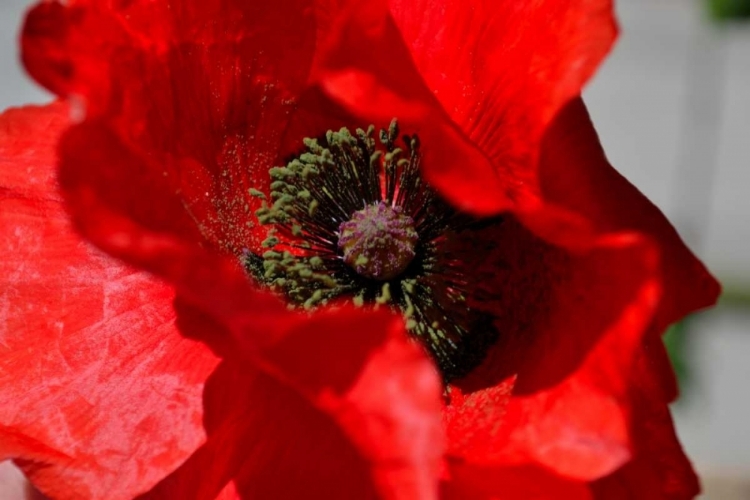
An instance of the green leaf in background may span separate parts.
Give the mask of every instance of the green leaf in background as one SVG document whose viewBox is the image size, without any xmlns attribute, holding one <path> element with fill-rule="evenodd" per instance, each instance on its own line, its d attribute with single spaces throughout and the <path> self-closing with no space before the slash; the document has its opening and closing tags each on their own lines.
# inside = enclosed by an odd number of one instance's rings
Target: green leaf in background
<svg viewBox="0 0 750 500">
<path fill-rule="evenodd" d="M 729 307 L 734 309 L 746 311 L 750 310 L 750 286 L 745 285 L 738 283 L 725 283 L 723 291 L 719 301 L 720 306 Z"/>
<path fill-rule="evenodd" d="M 689 355 L 689 344 L 692 338 L 692 329 L 693 319 L 699 317 L 701 313 L 692 315 L 673 325 L 668 329 L 663 338 L 666 348 L 675 371 L 680 389 L 680 399 L 689 396 L 692 376 Z M 731 309 L 737 311 L 750 311 L 750 286 L 735 284 L 727 284 L 719 300 L 719 307 Z"/>
<path fill-rule="evenodd" d="M 713 17 L 719 20 L 744 19 L 750 19 L 750 0 L 708 0 L 709 11 Z"/>
<path fill-rule="evenodd" d="M 681 396 L 686 392 L 684 389 L 689 380 L 689 366 L 686 360 L 686 352 L 689 339 L 687 323 L 688 319 L 682 321 L 673 325 L 668 329 L 663 338 L 666 346 L 667 351 L 672 362 L 677 378 Z"/>
</svg>

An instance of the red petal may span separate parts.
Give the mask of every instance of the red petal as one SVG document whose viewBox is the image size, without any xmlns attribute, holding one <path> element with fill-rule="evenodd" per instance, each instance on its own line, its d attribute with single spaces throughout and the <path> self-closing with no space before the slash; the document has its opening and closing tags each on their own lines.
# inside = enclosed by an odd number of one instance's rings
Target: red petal
<svg viewBox="0 0 750 500">
<path fill-rule="evenodd" d="M 501 240 L 517 244 L 522 253 L 507 252 L 512 245 L 506 245 L 502 255 L 507 267 L 524 279 L 518 282 L 503 269 L 494 285 L 507 302 L 497 308 L 510 316 L 498 322 L 501 338 L 486 362 L 458 385 L 478 391 L 456 400 L 449 408 L 448 428 L 451 454 L 482 464 L 541 464 L 565 476 L 581 479 L 593 479 L 609 473 L 628 460 L 630 443 L 627 428 L 628 409 L 624 402 L 630 371 L 654 313 L 659 296 L 653 249 L 637 238 L 624 236 L 598 239 L 589 251 L 576 255 L 536 243 L 542 253 L 535 253 L 533 242 L 507 238 Z M 515 377 L 499 386 L 483 389 L 488 383 L 509 376 Z M 514 290 L 523 290 L 526 301 L 513 299 Z M 518 260 L 519 254 L 530 261 Z"/>
<path fill-rule="evenodd" d="M 332 24 L 327 37 L 322 42 L 311 78 L 334 100 L 365 122 L 386 123 L 394 117 L 398 118 L 402 129 L 410 134 L 419 134 L 428 179 L 439 188 L 459 207 L 482 213 L 492 213 L 509 206 L 508 193 L 515 188 L 514 179 L 501 177 L 483 154 L 472 145 L 436 101 L 417 70 L 384 1 L 377 0 L 369 2 L 343 2 L 338 7 L 342 12 Z M 466 165 L 471 165 L 471 175 L 466 175 Z M 492 193 L 485 196 L 475 196 L 482 192 Z"/>
<path fill-rule="evenodd" d="M 552 0 L 520 5 L 500 2 L 476 2 L 469 8 L 459 1 L 407 2 L 392 0 L 389 8 L 385 1 L 345 4 L 344 12 L 322 49 L 313 77 L 332 97 L 365 120 L 381 122 L 397 115 L 410 131 L 419 133 L 424 143 L 425 172 L 429 180 L 459 207 L 481 213 L 499 212 L 530 193 L 534 199 L 538 193 L 536 170 L 542 132 L 565 102 L 579 94 L 582 86 L 609 49 L 616 34 L 610 0 L 589 2 Z"/>
<path fill-rule="evenodd" d="M 64 6 L 54 2 L 41 3 L 29 14 L 23 35 L 24 60 L 30 72 L 44 85 L 64 96 L 79 96 L 89 121 L 67 139 L 64 185 L 77 196 L 85 197 L 84 191 L 98 188 L 99 203 L 131 219 L 144 229 L 176 237 L 178 244 L 200 245 L 236 255 L 244 248 L 257 246 L 258 236 L 249 223 L 258 200 L 250 196 L 247 189 L 268 184 L 267 169 L 280 161 L 279 152 L 289 117 L 306 79 L 314 47 L 315 27 L 307 0 L 288 0 L 283 5 L 235 0 L 224 2 L 157 2 L 139 0 L 106 4 L 83 0 Z M 96 240 L 99 245 L 115 243 Z"/>
<path fill-rule="evenodd" d="M 480 280 L 473 307 L 490 311 L 497 317 L 496 324 L 500 336 L 484 364 L 459 384 L 465 389 L 483 388 L 517 374 L 519 378 L 516 389 L 526 393 L 556 384 L 579 366 L 583 359 L 637 296 L 639 289 L 648 280 L 654 279 L 656 268 L 654 252 L 635 235 L 627 234 L 597 237 L 573 219 L 561 218 L 562 212 L 551 206 L 521 214 L 525 221 L 548 239 L 567 246 L 556 246 L 529 231 L 515 218 L 508 216 L 500 223 L 477 234 L 477 240 L 466 244 L 483 246 L 484 241 L 499 242 L 492 251 L 470 254 L 466 264 Z M 652 311 L 644 310 L 646 316 Z"/>
<path fill-rule="evenodd" d="M 669 324 L 696 310 L 714 304 L 720 292 L 720 285 L 686 246 L 664 215 L 633 186 L 608 164 L 583 102 L 577 98 L 564 108 L 553 123 L 545 137 L 540 167 L 540 174 L 544 196 L 552 202 L 582 215 L 597 232 L 632 230 L 648 236 L 657 246 L 660 254 L 659 277 L 663 291 L 651 328 L 654 335 L 661 334 Z M 675 398 L 677 390 L 673 374 L 659 339 L 647 340 L 650 356 L 659 359 L 661 392 L 667 402 Z"/>
<path fill-rule="evenodd" d="M 652 238 L 658 246 L 663 257 L 660 264 L 664 294 L 654 325 L 655 331 L 662 332 L 666 326 L 693 311 L 714 304 L 720 291 L 719 285 L 685 245 L 664 215 L 632 185 L 608 164 L 583 102 L 578 98 L 564 108 L 555 120 L 545 136 L 540 167 L 540 175 L 545 199 L 580 214 L 593 225 L 596 232 L 636 231 Z"/>
<path fill-rule="evenodd" d="M 629 394 L 629 405 L 632 409 L 631 424 L 634 446 L 633 459 L 613 474 L 594 483 L 592 490 L 600 500 L 627 500 L 633 498 L 648 500 L 685 500 L 694 498 L 700 491 L 698 480 L 677 439 L 669 410 L 661 394 L 660 388 L 661 380 L 649 362 L 647 352 L 644 352 L 632 370 Z"/>
<path fill-rule="evenodd" d="M 15 458 L 39 489 L 54 498 L 127 498 L 151 486 L 185 459 L 203 439 L 200 398 L 204 379 L 217 363 L 205 347 L 182 338 L 175 329 L 171 290 L 145 275 L 126 268 L 89 247 L 72 231 L 58 194 L 54 174 L 54 146 L 61 131 L 68 125 L 68 106 L 57 104 L 48 107 L 11 110 L 0 116 L 0 188 L 3 192 L 0 211 L 0 236 L 4 254 L 0 260 L 1 319 L 0 339 L 0 455 Z"/>
<path fill-rule="evenodd" d="M 670 368 L 654 332 L 689 311 L 715 301 L 718 288 L 714 280 L 688 250 L 658 210 L 607 165 L 581 101 L 574 101 L 561 113 L 546 137 L 542 171 L 545 188 L 554 202 L 582 215 L 591 227 L 588 233 L 568 224 L 547 207 L 534 214 L 519 213 L 523 220 L 549 241 L 556 241 L 563 249 L 543 242 L 506 220 L 501 251 L 488 266 L 501 270 L 494 285 L 505 301 L 493 308 L 504 312 L 500 344 L 484 365 L 461 384 L 476 388 L 513 375 L 503 386 L 485 389 L 458 400 L 448 421 L 451 453 L 479 463 L 525 462 L 542 463 L 567 476 L 594 479 L 617 468 L 630 454 L 635 454 L 635 465 L 623 467 L 624 472 L 641 466 L 642 431 L 634 424 L 635 435 L 628 430 L 633 412 L 641 423 L 653 419 L 662 424 L 665 451 L 673 457 L 674 474 L 688 479 L 679 484 L 691 484 L 692 473 L 673 437 L 664 402 L 672 396 Z M 629 394 L 633 367 L 641 356 L 649 361 L 652 382 L 638 400 Z M 592 235 L 631 229 L 640 233 L 603 236 Z M 645 405 L 643 397 L 662 402 Z M 514 383 L 515 397 L 508 397 Z M 519 300 L 512 299 L 520 289 Z M 635 474 L 627 480 L 637 482 Z"/>
<path fill-rule="evenodd" d="M 590 500 L 594 497 L 585 483 L 567 480 L 541 468 L 535 467 L 482 467 L 453 461 L 450 465 L 450 480 L 444 483 L 443 494 L 446 500 L 462 500 L 466 499 L 481 500 Z"/>
<path fill-rule="evenodd" d="M 559 109 L 570 99 L 577 95 L 611 47 L 616 35 L 612 0 L 544 0 L 532 2 L 500 2 L 493 0 L 473 1 L 470 7 L 460 0 L 390 0 L 391 12 L 422 77 L 451 118 L 481 151 L 489 157 L 500 176 L 513 179 L 518 184 L 528 184 L 523 190 L 536 185 L 536 163 L 542 134 Z M 490 197 L 496 194 L 477 179 L 476 185 L 460 194 L 466 197 Z M 469 176 L 465 164 L 453 166 L 465 177 L 471 177 L 478 168 L 473 165 Z M 456 192 L 461 188 L 445 184 L 446 192 Z M 437 165 L 427 165 L 431 169 L 437 169 Z"/>
<path fill-rule="evenodd" d="M 64 7 L 43 2 L 30 14 L 24 33 L 25 61 L 34 75 L 52 74 L 84 97 L 88 120 L 68 132 L 61 143 L 61 180 L 77 227 L 96 244 L 113 254 L 168 279 L 187 303 L 201 305 L 192 315 L 209 315 L 208 322 L 219 320 L 237 332 L 245 323 L 255 324 L 253 341 L 262 344 L 281 328 L 276 317 L 284 309 L 280 302 L 255 292 L 238 260 L 244 248 L 258 248 L 259 233 L 252 212 L 259 202 L 248 194 L 248 187 L 268 184 L 267 169 L 279 161 L 280 149 L 296 98 L 305 83 L 314 45 L 315 27 L 305 1 L 290 0 L 282 5 L 235 1 L 222 2 L 172 3 L 138 0 L 105 5 L 83 0 Z M 228 346 L 227 330 L 212 335 L 190 326 L 188 334 L 205 341 L 221 354 Z M 49 23 L 66 26 L 60 30 L 36 29 Z M 73 72 L 58 72 L 60 57 Z"/>
<path fill-rule="evenodd" d="M 211 382 L 206 393 L 208 442 L 182 467 L 144 498 L 211 498 L 233 477 L 239 492 L 250 497 L 371 498 L 379 494 L 384 498 L 422 499 L 435 498 L 442 445 L 440 388 L 437 375 L 422 351 L 405 338 L 402 322 L 386 313 L 366 313 L 360 310 L 337 310 L 300 318 L 297 324 L 283 338 L 259 352 L 246 352 L 266 373 L 231 364 L 224 365 Z"/>
</svg>

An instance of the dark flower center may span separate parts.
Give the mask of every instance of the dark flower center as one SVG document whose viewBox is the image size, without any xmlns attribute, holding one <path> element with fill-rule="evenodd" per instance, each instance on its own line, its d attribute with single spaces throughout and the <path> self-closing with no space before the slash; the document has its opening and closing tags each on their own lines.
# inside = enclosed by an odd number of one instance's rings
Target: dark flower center
<svg viewBox="0 0 750 500">
<path fill-rule="evenodd" d="M 271 168 L 270 200 L 262 193 L 253 189 L 250 194 L 264 199 L 263 207 L 257 211 L 259 221 L 270 228 L 263 246 L 268 249 L 261 255 L 247 253 L 245 266 L 257 280 L 285 296 L 291 304 L 308 309 L 323 305 L 334 299 L 349 298 L 357 306 L 390 307 L 400 310 L 412 335 L 423 344 L 435 360 L 447 382 L 465 375 L 479 365 L 498 336 L 492 314 L 484 311 L 476 284 L 483 280 L 474 267 L 467 265 L 486 242 L 475 237 L 476 227 L 500 223 L 500 219 L 478 221 L 457 212 L 440 198 L 422 179 L 420 173 L 420 144 L 417 136 L 403 136 L 398 147 L 399 132 L 395 119 L 387 130 L 381 130 L 377 141 L 372 126 L 366 131 L 359 129 L 353 134 L 343 127 L 339 132 L 328 131 L 324 138 L 303 140 L 307 150 L 284 166 Z"/>
</svg>

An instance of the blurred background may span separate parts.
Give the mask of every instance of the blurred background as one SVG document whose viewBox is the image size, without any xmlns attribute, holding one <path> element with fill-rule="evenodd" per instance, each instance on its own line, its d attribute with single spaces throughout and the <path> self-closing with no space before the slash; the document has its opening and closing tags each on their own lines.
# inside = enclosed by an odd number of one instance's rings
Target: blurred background
<svg viewBox="0 0 750 500">
<path fill-rule="evenodd" d="M 701 474 L 705 492 L 702 498 L 723 500 L 750 499 L 750 261 L 750 17 L 750 0 L 620 0 L 617 6 L 622 32 L 618 45 L 583 94 L 611 163 L 665 212 L 686 241 L 723 283 L 725 292 L 717 309 L 696 315 L 674 328 L 667 338 L 680 377 L 682 396 L 672 407 L 681 441 Z"/>
<path fill-rule="evenodd" d="M 688 243 L 725 285 L 725 294 L 718 308 L 695 316 L 673 329 L 667 339 L 680 375 L 683 396 L 672 406 L 680 438 L 703 478 L 705 500 L 750 499 L 750 0 L 620 0 L 617 7 L 622 33 L 616 48 L 583 94 L 608 155 L 614 165 L 668 215 Z M 50 97 L 26 78 L 17 60 L 17 30 L 30 0 L 0 0 L 0 109 L 21 103 L 45 103 Z M 0 465 L 0 495 L 0 500 L 14 496 L 8 477 L 16 473 Z"/>
</svg>

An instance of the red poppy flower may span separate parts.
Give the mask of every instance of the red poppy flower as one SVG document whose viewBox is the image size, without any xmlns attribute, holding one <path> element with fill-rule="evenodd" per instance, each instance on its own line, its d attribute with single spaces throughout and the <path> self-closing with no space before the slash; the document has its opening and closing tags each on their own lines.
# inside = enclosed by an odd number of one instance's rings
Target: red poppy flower
<svg viewBox="0 0 750 500">
<path fill-rule="evenodd" d="M 622 497 L 687 498 L 697 493 L 697 481 L 675 438 L 667 407 L 676 392 L 659 334 L 668 323 L 715 300 L 718 287 L 659 212 L 607 164 L 582 102 L 576 97 L 615 37 L 609 1 L 544 1 L 522 6 L 506 2 L 336 2 L 292 0 L 271 4 L 226 0 L 213 2 L 73 0 L 64 5 L 46 1 L 31 12 L 24 31 L 24 61 L 35 79 L 62 97 L 74 99 L 86 118 L 65 133 L 60 145 L 60 179 L 74 222 L 84 235 L 107 252 L 157 274 L 174 286 L 180 333 L 206 342 L 224 361 L 208 381 L 204 397 L 206 442 L 179 468 L 146 495 L 155 498 L 212 498 L 217 495 L 433 498 L 605 498 Z M 30 455 L 36 470 L 66 470 L 60 459 Z M 68 497 L 54 473 L 40 474 L 40 488 Z M 441 401 L 439 380 L 425 354 L 430 353 L 449 387 Z M 290 305 L 313 307 L 312 313 L 290 312 L 277 298 L 280 294 Z M 102 449 L 81 439 L 98 467 Z M 384 129 L 382 136 L 363 130 L 371 122 Z M 406 328 L 426 349 L 407 341 Z M 394 115 L 404 136 L 388 125 Z M 349 303 L 381 305 L 357 309 Z"/>
</svg>

